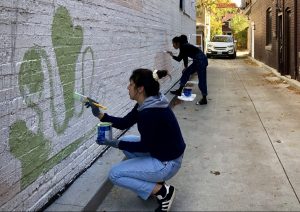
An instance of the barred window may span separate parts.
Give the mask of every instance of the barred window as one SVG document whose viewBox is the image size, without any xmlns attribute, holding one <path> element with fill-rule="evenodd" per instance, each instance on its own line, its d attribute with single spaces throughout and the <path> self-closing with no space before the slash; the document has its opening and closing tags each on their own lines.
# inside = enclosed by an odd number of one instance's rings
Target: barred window
<svg viewBox="0 0 300 212">
<path fill-rule="evenodd" d="M 266 12 L 266 45 L 271 45 L 272 43 L 272 11 L 270 7 Z"/>
</svg>

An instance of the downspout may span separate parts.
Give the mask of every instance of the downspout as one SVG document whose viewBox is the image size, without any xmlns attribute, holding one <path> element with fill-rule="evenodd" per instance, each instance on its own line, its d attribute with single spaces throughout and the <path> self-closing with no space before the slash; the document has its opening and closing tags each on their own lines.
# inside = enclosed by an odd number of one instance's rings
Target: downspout
<svg viewBox="0 0 300 212">
<path fill-rule="evenodd" d="M 300 49 L 298 54 L 298 41 L 297 34 L 298 30 L 297 26 L 298 22 L 297 17 L 297 9 L 298 11 L 297 2 L 299 0 L 294 0 L 294 9 L 295 7 L 294 16 L 295 17 L 294 24 L 294 31 L 295 47 L 295 52 L 294 50 L 295 54 L 295 79 L 298 80 L 299 80 L 299 76 L 300 66 L 299 67 L 299 71 L 298 68 L 298 57 L 300 57 Z"/>
<path fill-rule="evenodd" d="M 276 25 L 277 41 L 277 70 L 280 74 L 281 73 L 280 66 L 280 41 L 279 43 L 280 35 L 280 31 L 281 29 L 279 27 L 279 15 L 280 9 L 279 0 L 276 0 L 276 9 L 275 13 L 276 17 L 275 16 L 276 20 Z"/>
</svg>

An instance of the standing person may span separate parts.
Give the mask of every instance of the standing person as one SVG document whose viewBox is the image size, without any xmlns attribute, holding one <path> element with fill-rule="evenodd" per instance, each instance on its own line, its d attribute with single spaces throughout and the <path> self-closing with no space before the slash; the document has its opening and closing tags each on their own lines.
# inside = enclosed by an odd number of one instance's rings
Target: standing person
<svg viewBox="0 0 300 212">
<path fill-rule="evenodd" d="M 179 49 L 180 51 L 178 56 L 174 56 L 172 52 L 170 51 L 166 52 L 171 55 L 173 59 L 179 62 L 183 59 L 185 68 L 180 79 L 180 88 L 174 91 L 171 91 L 172 94 L 180 96 L 182 91 L 182 90 L 192 74 L 196 72 L 197 72 L 198 76 L 198 86 L 200 90 L 202 95 L 202 99 L 201 100 L 196 102 L 196 104 L 198 104 L 202 105 L 207 104 L 207 87 L 206 74 L 206 70 L 208 63 L 208 61 L 206 55 L 197 47 L 187 42 L 187 37 L 186 35 L 182 35 L 179 37 L 174 37 L 172 40 L 173 46 L 175 49 Z M 189 67 L 188 64 L 188 58 L 189 56 L 192 60 L 193 58 L 193 62 Z"/>
<path fill-rule="evenodd" d="M 92 108 L 92 114 L 103 122 L 111 122 L 113 127 L 121 130 L 128 129 L 136 123 L 140 136 L 124 136 L 117 140 L 96 141 L 102 145 L 106 145 L 122 149 L 128 160 L 122 161 L 111 168 L 109 175 L 109 179 L 116 185 L 129 189 L 138 194 L 142 199 L 146 200 L 150 195 L 154 195 L 158 199 L 159 206 L 156 211 L 169 211 L 175 196 L 175 190 L 174 186 L 165 184 L 165 181 L 173 177 L 180 169 L 184 151 L 186 146 L 178 123 L 174 114 L 169 106 L 169 102 L 163 94 L 159 92 L 159 84 L 158 80 L 168 75 L 168 72 L 164 70 L 156 70 L 153 72 L 147 69 L 135 69 L 130 78 L 128 88 L 130 99 L 135 100 L 137 103 L 131 111 L 123 117 L 114 117 L 100 111 L 99 108 L 93 105 L 93 100 L 89 99 L 85 106 Z"/>
</svg>

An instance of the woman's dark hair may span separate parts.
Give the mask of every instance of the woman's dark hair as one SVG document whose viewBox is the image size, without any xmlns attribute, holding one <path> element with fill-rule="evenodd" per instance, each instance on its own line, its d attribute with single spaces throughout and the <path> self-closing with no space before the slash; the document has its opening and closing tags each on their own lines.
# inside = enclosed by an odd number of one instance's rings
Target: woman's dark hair
<svg viewBox="0 0 300 212">
<path fill-rule="evenodd" d="M 147 97 L 151 96 L 155 96 L 159 94 L 160 85 L 159 84 L 158 80 L 154 78 L 153 73 L 154 72 L 148 69 L 144 69 L 140 68 L 142 69 L 137 69 L 133 71 L 132 75 L 130 76 L 130 80 L 133 81 L 136 87 L 140 87 L 143 86 Z M 160 79 L 168 75 L 169 76 L 170 76 L 167 70 L 157 70 L 157 72 L 156 73 L 158 78 Z"/>
<path fill-rule="evenodd" d="M 184 34 L 183 33 L 180 37 L 181 41 L 181 45 L 182 44 L 188 43 L 188 39 L 186 35 Z"/>
<path fill-rule="evenodd" d="M 180 43 L 181 45 L 181 38 L 177 36 L 173 38 L 172 41 L 174 43 Z"/>
<path fill-rule="evenodd" d="M 181 36 L 177 36 L 172 39 L 172 42 L 175 43 L 179 43 L 180 45 L 180 46 L 184 44 L 188 43 L 188 39 L 186 35 L 182 34 Z"/>
</svg>

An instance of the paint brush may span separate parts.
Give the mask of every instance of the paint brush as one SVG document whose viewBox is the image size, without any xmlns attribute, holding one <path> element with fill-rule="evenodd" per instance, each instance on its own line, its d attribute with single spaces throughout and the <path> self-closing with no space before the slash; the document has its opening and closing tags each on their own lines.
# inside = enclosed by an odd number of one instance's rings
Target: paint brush
<svg viewBox="0 0 300 212">
<path fill-rule="evenodd" d="M 74 98 L 82 102 L 83 103 L 89 102 L 90 97 L 89 99 L 88 97 L 76 92 L 74 92 Z M 108 108 L 104 106 L 93 100 L 92 100 L 93 101 L 92 103 L 96 106 L 104 110 L 105 110 Z"/>
</svg>

